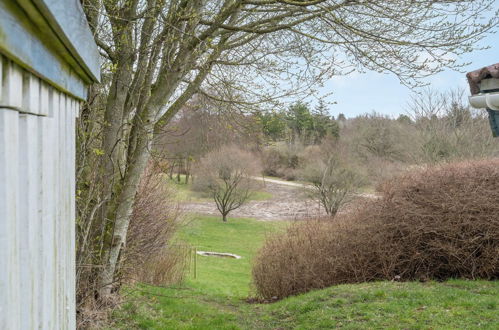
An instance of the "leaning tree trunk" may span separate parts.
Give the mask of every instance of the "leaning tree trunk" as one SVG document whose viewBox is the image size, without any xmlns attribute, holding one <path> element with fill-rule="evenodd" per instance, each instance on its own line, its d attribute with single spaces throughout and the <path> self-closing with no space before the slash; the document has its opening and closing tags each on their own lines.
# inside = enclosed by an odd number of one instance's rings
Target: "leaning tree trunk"
<svg viewBox="0 0 499 330">
<path fill-rule="evenodd" d="M 125 246 L 127 233 L 133 208 L 134 198 L 138 188 L 141 176 L 145 169 L 150 155 L 148 151 L 150 147 L 151 138 L 148 132 L 152 132 L 152 127 L 144 127 L 147 133 L 138 134 L 137 143 L 124 178 L 123 187 L 117 201 L 117 207 L 114 216 L 114 228 L 111 240 L 111 245 L 105 257 L 103 268 L 100 275 L 100 297 L 104 298 L 110 294 L 113 286 L 114 278 L 119 260 L 120 253 Z"/>
</svg>

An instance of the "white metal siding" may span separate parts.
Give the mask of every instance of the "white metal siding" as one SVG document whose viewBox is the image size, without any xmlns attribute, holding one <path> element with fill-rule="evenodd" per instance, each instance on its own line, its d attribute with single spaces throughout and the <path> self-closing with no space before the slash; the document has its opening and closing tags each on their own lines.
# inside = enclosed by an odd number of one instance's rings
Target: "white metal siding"
<svg viewBox="0 0 499 330">
<path fill-rule="evenodd" d="M 75 329 L 75 181 L 74 177 L 75 159 L 75 119 L 78 109 L 79 101 L 51 87 L 41 80 L 0 55 L 0 329 Z"/>
</svg>

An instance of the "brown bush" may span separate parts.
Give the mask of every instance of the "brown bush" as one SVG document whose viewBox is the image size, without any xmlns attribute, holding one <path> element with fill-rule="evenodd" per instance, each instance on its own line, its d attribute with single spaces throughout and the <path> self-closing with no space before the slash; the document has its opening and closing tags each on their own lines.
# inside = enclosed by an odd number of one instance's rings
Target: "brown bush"
<svg viewBox="0 0 499 330">
<path fill-rule="evenodd" d="M 128 230 L 127 243 L 123 265 L 123 276 L 126 281 L 138 281 L 156 285 L 166 285 L 180 282 L 184 277 L 189 248 L 173 243 L 172 238 L 182 218 L 179 203 L 175 199 L 175 190 L 167 184 L 166 180 L 160 168 L 151 165 L 143 175 L 134 205 L 131 222 Z"/>
<path fill-rule="evenodd" d="M 263 174 L 267 176 L 273 176 L 282 178 L 286 180 L 293 180 L 297 179 L 297 171 L 303 164 L 304 159 L 303 158 L 304 147 L 299 143 L 291 145 L 283 143 L 279 143 L 276 145 L 265 149 L 262 153 L 262 157 Z"/>
<path fill-rule="evenodd" d="M 164 286 L 181 283 L 184 279 L 189 265 L 189 259 L 192 248 L 185 244 L 171 244 L 167 246 L 156 255 L 150 257 L 140 264 L 142 265 L 133 269 L 134 276 L 133 280 L 159 286 Z"/>
<path fill-rule="evenodd" d="M 447 164 L 404 175 L 385 185 L 380 199 L 358 203 L 358 207 L 334 221 L 310 221 L 293 226 L 285 234 L 269 239 L 259 253 L 254 263 L 253 280 L 258 294 L 263 298 L 282 297 L 342 283 L 354 283 L 377 280 L 444 280 L 450 278 L 499 279 L 499 160 Z"/>
</svg>

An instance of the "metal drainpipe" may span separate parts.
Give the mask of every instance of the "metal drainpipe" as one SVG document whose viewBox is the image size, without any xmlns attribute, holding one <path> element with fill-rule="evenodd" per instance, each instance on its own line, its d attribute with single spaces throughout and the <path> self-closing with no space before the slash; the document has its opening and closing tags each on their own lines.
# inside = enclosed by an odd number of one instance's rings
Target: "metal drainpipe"
<svg viewBox="0 0 499 330">
<path fill-rule="evenodd" d="M 497 110 L 487 109 L 489 117 L 489 121 L 491 128 L 493 136 L 494 137 L 498 137 L 499 135 L 499 111 Z"/>
<path fill-rule="evenodd" d="M 487 110 L 489 117 L 489 121 L 493 136 L 495 137 L 499 137 L 499 79 L 491 78 L 485 79 L 480 83 L 480 93 L 470 96 L 469 99 L 471 106 L 478 108 L 484 108 Z"/>
</svg>

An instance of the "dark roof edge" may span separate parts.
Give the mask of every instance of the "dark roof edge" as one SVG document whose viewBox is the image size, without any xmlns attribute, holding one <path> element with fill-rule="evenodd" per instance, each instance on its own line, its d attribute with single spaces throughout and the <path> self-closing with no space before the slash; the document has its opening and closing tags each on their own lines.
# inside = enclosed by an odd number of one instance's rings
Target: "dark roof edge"
<svg viewBox="0 0 499 330">
<path fill-rule="evenodd" d="M 466 75 L 470 88 L 471 93 L 472 95 L 480 93 L 480 82 L 485 79 L 492 78 L 499 78 L 499 63 L 498 63 L 467 73 Z"/>
</svg>

